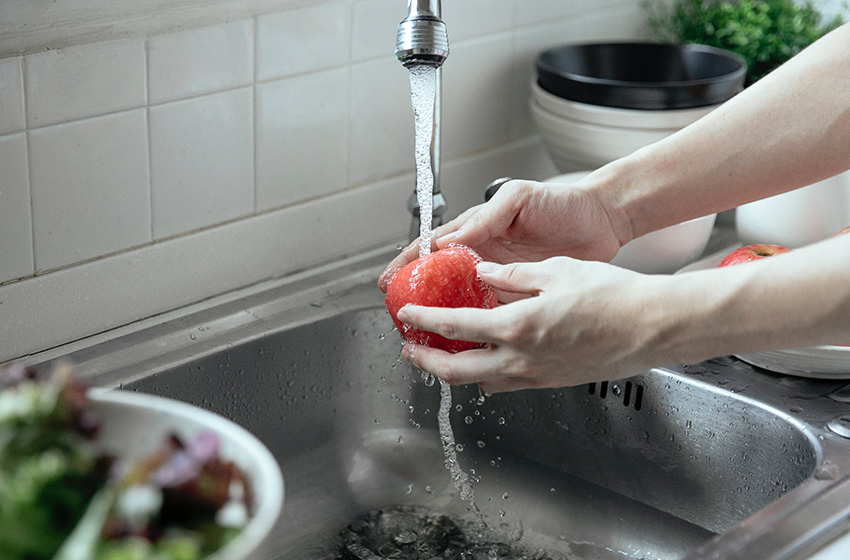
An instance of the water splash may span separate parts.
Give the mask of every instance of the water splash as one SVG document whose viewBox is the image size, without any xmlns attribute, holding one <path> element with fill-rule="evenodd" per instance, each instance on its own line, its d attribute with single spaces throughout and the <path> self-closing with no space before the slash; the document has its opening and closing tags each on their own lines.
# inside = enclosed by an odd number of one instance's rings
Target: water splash
<svg viewBox="0 0 850 560">
<path fill-rule="evenodd" d="M 452 480 L 462 499 L 469 502 L 468 508 L 476 517 L 482 527 L 486 527 L 481 511 L 475 503 L 473 488 L 467 473 L 463 471 L 458 462 L 457 453 L 457 446 L 450 422 L 450 413 L 452 401 L 451 385 L 440 379 L 440 387 L 441 399 L 438 414 L 438 421 L 439 431 L 446 459 L 445 465 L 451 474 Z"/>
</svg>

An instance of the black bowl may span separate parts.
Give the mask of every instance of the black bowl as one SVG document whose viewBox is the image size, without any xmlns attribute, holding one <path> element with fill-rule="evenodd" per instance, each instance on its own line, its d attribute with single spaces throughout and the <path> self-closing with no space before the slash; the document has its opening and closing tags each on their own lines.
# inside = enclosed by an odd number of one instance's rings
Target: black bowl
<svg viewBox="0 0 850 560">
<path fill-rule="evenodd" d="M 703 45 L 624 42 L 565 45 L 544 51 L 537 58 L 538 83 L 544 90 L 568 100 L 609 107 L 646 110 L 684 109 L 718 104 L 727 100 L 743 89 L 747 64 L 738 56 L 728 51 Z"/>
</svg>

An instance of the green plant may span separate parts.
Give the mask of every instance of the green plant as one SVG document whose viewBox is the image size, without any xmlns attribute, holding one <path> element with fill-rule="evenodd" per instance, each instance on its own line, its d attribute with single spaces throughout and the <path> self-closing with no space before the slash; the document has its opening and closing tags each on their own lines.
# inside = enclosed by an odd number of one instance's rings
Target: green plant
<svg viewBox="0 0 850 560">
<path fill-rule="evenodd" d="M 812 1 L 778 0 L 742 0 L 732 1 L 710 0 L 643 0 L 644 7 L 648 12 L 649 27 L 660 41 L 680 43 L 698 43 L 726 49 L 736 53 L 744 59 L 748 65 L 747 84 L 753 83 L 796 54 L 823 35 L 843 23 L 842 17 L 837 16 L 831 21 L 823 23 L 820 11 Z"/>
</svg>

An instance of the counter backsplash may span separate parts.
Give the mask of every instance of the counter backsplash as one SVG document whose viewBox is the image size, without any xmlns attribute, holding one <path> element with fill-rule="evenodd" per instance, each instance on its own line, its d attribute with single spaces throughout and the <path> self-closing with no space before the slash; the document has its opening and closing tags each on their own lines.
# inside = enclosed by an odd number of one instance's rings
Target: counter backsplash
<svg viewBox="0 0 850 560">
<path fill-rule="evenodd" d="M 121 37 L 0 57 L 0 362 L 49 348 L 375 245 L 402 239 L 410 225 L 405 203 L 413 187 L 413 122 L 407 73 L 392 55 L 396 27 L 407 11 L 404 0 L 349 0 L 325 2 L 157 35 Z M 541 179 L 556 174 L 535 133 L 526 108 L 535 55 L 549 45 L 573 41 L 642 38 L 646 34 L 639 3 L 628 0 L 448 0 L 443 6 L 452 52 L 444 67 L 442 184 L 452 215 L 483 200 L 483 187 L 495 177 L 507 175 Z"/>
</svg>

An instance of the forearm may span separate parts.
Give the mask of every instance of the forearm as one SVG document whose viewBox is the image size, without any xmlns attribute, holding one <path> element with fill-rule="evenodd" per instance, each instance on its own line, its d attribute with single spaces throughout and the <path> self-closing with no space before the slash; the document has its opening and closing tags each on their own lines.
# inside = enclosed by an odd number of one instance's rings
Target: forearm
<svg viewBox="0 0 850 560">
<path fill-rule="evenodd" d="M 646 347 L 655 349 L 659 354 L 654 361 L 692 363 L 715 356 L 770 349 L 790 348 L 829 344 L 850 344 L 850 236 L 842 236 L 800 250 L 754 263 L 669 277 L 658 302 L 657 312 L 648 319 L 654 323 L 647 331 Z"/>
<path fill-rule="evenodd" d="M 625 241 L 665 226 L 813 183 L 850 168 L 850 57 L 850 25 L 845 25 L 812 45 L 783 66 L 697 122 L 665 139 L 600 169 L 586 180 L 585 184 L 605 201 L 618 221 L 621 240 Z"/>
</svg>

